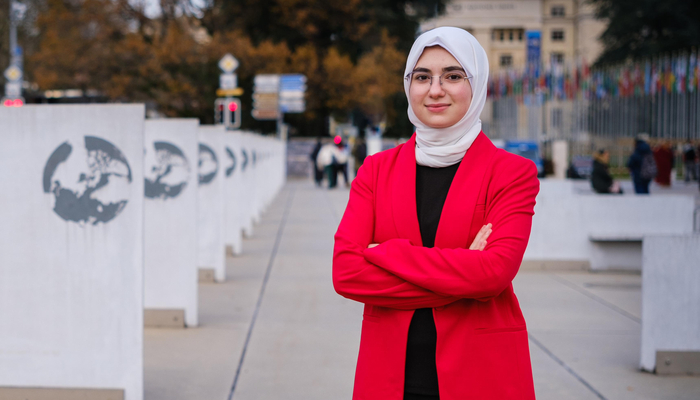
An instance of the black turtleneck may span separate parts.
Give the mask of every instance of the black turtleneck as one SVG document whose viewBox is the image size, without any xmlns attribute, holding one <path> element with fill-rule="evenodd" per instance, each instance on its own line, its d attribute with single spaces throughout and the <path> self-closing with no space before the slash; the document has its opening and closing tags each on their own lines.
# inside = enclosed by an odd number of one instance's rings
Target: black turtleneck
<svg viewBox="0 0 700 400">
<path fill-rule="evenodd" d="M 408 334 L 405 371 L 405 393 L 439 396 L 438 381 L 435 356 L 437 335 L 431 307 L 416 310 L 411 322 Z M 434 168 L 417 165 L 416 176 L 416 195 L 417 213 L 422 241 L 424 247 L 433 247 L 442 210 L 451 184 L 460 164 L 442 168 Z"/>
</svg>

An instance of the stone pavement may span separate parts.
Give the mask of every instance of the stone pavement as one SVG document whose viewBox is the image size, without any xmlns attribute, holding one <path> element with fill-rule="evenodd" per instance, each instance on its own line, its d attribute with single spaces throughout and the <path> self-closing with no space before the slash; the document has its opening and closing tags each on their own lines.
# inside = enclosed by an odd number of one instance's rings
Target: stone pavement
<svg viewBox="0 0 700 400">
<path fill-rule="evenodd" d="M 211 399 L 215 400 L 350 399 L 362 317 L 362 305 L 343 298 L 334 292 L 331 279 L 333 236 L 347 201 L 348 189 L 325 190 L 315 188 L 309 181 L 290 181 L 265 213 L 252 238 L 244 240 L 244 255 L 227 258 L 227 281 L 223 284 L 200 284 L 200 326 L 183 330 L 147 329 L 145 335 L 145 400 Z M 640 275 L 559 271 L 521 271 L 513 283 L 528 324 L 536 392 L 539 400 L 584 399 L 603 399 L 700 400 L 700 376 L 660 377 L 639 371 L 641 296 Z"/>
</svg>

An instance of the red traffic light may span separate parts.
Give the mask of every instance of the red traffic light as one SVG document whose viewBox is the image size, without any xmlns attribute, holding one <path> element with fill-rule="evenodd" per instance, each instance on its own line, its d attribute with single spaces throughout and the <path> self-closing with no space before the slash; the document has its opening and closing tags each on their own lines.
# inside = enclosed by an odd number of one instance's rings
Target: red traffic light
<svg viewBox="0 0 700 400">
<path fill-rule="evenodd" d="M 235 112 L 236 111 L 238 107 L 237 103 L 232 101 L 233 102 L 229 102 L 228 107 L 228 108 L 231 112 Z"/>
<path fill-rule="evenodd" d="M 21 107 L 25 104 L 24 103 L 22 99 L 6 99 L 3 101 L 3 105 L 6 107 Z"/>
</svg>

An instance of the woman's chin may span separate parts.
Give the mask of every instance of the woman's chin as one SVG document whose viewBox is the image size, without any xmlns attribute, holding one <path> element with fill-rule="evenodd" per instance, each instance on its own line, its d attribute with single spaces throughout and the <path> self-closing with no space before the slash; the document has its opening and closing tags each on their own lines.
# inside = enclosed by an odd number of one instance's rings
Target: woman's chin
<svg viewBox="0 0 700 400">
<path fill-rule="evenodd" d="M 457 122 L 452 118 L 437 118 L 434 116 L 431 118 L 420 119 L 427 126 L 434 129 L 440 129 L 447 128 L 453 126 Z"/>
</svg>

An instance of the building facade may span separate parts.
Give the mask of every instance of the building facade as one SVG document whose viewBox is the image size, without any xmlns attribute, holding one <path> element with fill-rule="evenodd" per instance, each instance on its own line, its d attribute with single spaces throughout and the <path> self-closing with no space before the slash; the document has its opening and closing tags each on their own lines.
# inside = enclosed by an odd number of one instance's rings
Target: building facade
<svg viewBox="0 0 700 400">
<path fill-rule="evenodd" d="M 548 64 L 552 61 L 565 64 L 582 62 L 593 63 L 602 51 L 602 45 L 598 38 L 605 28 L 605 23 L 595 19 L 593 7 L 584 0 L 455 0 L 446 5 L 446 12 L 440 17 L 428 20 L 421 24 L 422 31 L 442 26 L 454 26 L 462 28 L 472 33 L 486 50 L 492 70 L 525 66 L 528 59 L 528 41 L 530 45 L 530 57 L 533 53 L 532 42 L 528 37 L 535 38 L 539 36 L 534 52 L 539 54 L 541 63 Z"/>
</svg>

